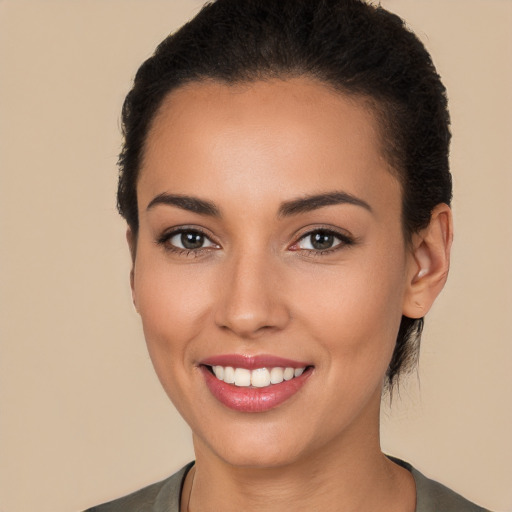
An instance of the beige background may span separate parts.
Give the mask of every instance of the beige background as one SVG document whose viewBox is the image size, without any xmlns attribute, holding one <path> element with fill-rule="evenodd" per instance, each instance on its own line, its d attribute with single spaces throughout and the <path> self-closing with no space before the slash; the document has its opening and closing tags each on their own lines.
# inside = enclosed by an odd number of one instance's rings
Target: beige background
<svg viewBox="0 0 512 512">
<path fill-rule="evenodd" d="M 121 104 L 136 68 L 170 30 L 177 27 L 199 9 L 199 0 L 24 1 L 0 0 L 0 436 L 0 512 L 73 512 L 127 492 L 168 475 L 192 457 L 189 432 L 161 390 L 146 353 L 138 317 L 132 307 L 128 283 L 129 259 L 124 240 L 124 225 L 115 213 L 116 157 L 120 143 L 118 121 Z M 449 285 L 428 318 L 418 377 L 413 376 L 383 414 L 383 446 L 387 451 L 412 461 L 419 469 L 494 510 L 512 511 L 512 275 L 512 188 L 511 179 L 512 1 L 502 0 L 386 0 L 384 5 L 404 16 L 429 48 L 449 90 L 454 134 L 452 157 L 455 191 L 456 239 Z"/>
</svg>

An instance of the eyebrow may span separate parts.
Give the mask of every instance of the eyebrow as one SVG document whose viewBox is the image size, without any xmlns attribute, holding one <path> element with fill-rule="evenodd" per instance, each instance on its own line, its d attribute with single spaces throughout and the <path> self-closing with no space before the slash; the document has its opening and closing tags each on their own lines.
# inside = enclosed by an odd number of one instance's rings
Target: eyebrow
<svg viewBox="0 0 512 512">
<path fill-rule="evenodd" d="M 332 205 L 347 204 L 359 206 L 371 212 L 373 211 L 370 205 L 363 200 L 351 194 L 344 192 L 337 191 L 319 194 L 310 195 L 282 203 L 277 214 L 282 217 L 286 217 L 304 213 Z M 220 212 L 216 205 L 212 202 L 191 196 L 162 193 L 153 198 L 146 209 L 148 211 L 158 205 L 168 205 L 173 206 L 199 214 L 216 217 L 221 217 Z"/>
<path fill-rule="evenodd" d="M 315 210 L 327 206 L 343 204 L 348 204 L 361 207 L 373 213 L 373 211 L 370 205 L 363 200 L 349 193 L 338 191 L 331 192 L 307 196 L 289 201 L 283 203 L 279 209 L 279 215 L 285 217 L 299 214 Z"/>
<path fill-rule="evenodd" d="M 194 197 L 185 195 L 181 195 L 162 193 L 153 198 L 146 208 L 146 212 L 158 205 L 168 205 L 173 206 L 202 215 L 220 217 L 220 210 L 211 202 Z"/>
</svg>

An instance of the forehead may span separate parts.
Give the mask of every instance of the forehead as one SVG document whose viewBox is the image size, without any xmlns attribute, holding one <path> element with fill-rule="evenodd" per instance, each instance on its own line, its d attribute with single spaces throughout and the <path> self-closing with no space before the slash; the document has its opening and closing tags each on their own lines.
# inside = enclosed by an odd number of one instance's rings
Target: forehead
<svg viewBox="0 0 512 512">
<path fill-rule="evenodd" d="M 206 135 L 210 120 L 225 129 L 230 125 L 234 130 L 241 126 L 265 129 L 279 125 L 295 136 L 308 125 L 316 129 L 323 124 L 322 135 L 327 139 L 329 135 L 342 137 L 347 141 L 349 129 L 356 136 L 363 136 L 365 141 L 378 146 L 381 140 L 378 124 L 371 101 L 366 97 L 338 92 L 324 83 L 305 77 L 286 79 L 272 79 L 246 83 L 226 84 L 211 80 L 189 83 L 174 90 L 165 98 L 157 112 L 149 130 L 146 149 L 156 142 L 169 131 L 171 123 L 179 123 L 181 135 L 198 134 Z"/>
<path fill-rule="evenodd" d="M 227 85 L 212 81 L 188 84 L 170 93 L 158 111 L 148 135 L 138 189 L 150 201 L 152 195 L 167 192 L 202 195 L 245 194 L 249 205 L 251 197 L 257 202 L 263 194 L 283 200 L 285 193 L 296 195 L 342 189 L 359 196 L 383 193 L 384 184 L 394 195 L 398 186 L 383 155 L 378 124 L 368 102 L 359 97 L 342 94 L 316 81 L 304 78 L 273 80 L 234 85 Z"/>
</svg>

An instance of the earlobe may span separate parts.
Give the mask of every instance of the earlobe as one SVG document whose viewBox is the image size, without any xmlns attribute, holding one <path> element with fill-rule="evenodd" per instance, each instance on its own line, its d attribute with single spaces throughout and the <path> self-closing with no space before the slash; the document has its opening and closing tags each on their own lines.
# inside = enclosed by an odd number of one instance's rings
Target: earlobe
<svg viewBox="0 0 512 512">
<path fill-rule="evenodd" d="M 432 212 L 429 226 L 413 236 L 413 245 L 407 283 L 407 288 L 404 296 L 403 315 L 412 318 L 422 318 L 429 310 L 444 286 L 448 275 L 451 245 L 453 237 L 453 227 L 451 211 L 448 205 L 443 203 L 436 206 Z"/>
</svg>

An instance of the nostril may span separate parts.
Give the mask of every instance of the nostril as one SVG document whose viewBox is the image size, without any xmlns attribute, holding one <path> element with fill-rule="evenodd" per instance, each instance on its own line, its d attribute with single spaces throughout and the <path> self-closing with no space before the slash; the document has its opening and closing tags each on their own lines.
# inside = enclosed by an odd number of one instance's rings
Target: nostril
<svg viewBox="0 0 512 512">
<path fill-rule="evenodd" d="M 254 263 L 254 259 L 247 258 L 238 262 L 238 266 L 230 267 L 229 275 L 222 281 L 221 296 L 215 305 L 215 323 L 224 330 L 229 330 L 242 338 L 250 338 L 272 329 L 282 329 L 289 320 L 289 313 L 285 303 L 282 299 L 282 292 L 276 284 L 277 276 L 274 276 L 268 266 L 257 268 Z"/>
</svg>

